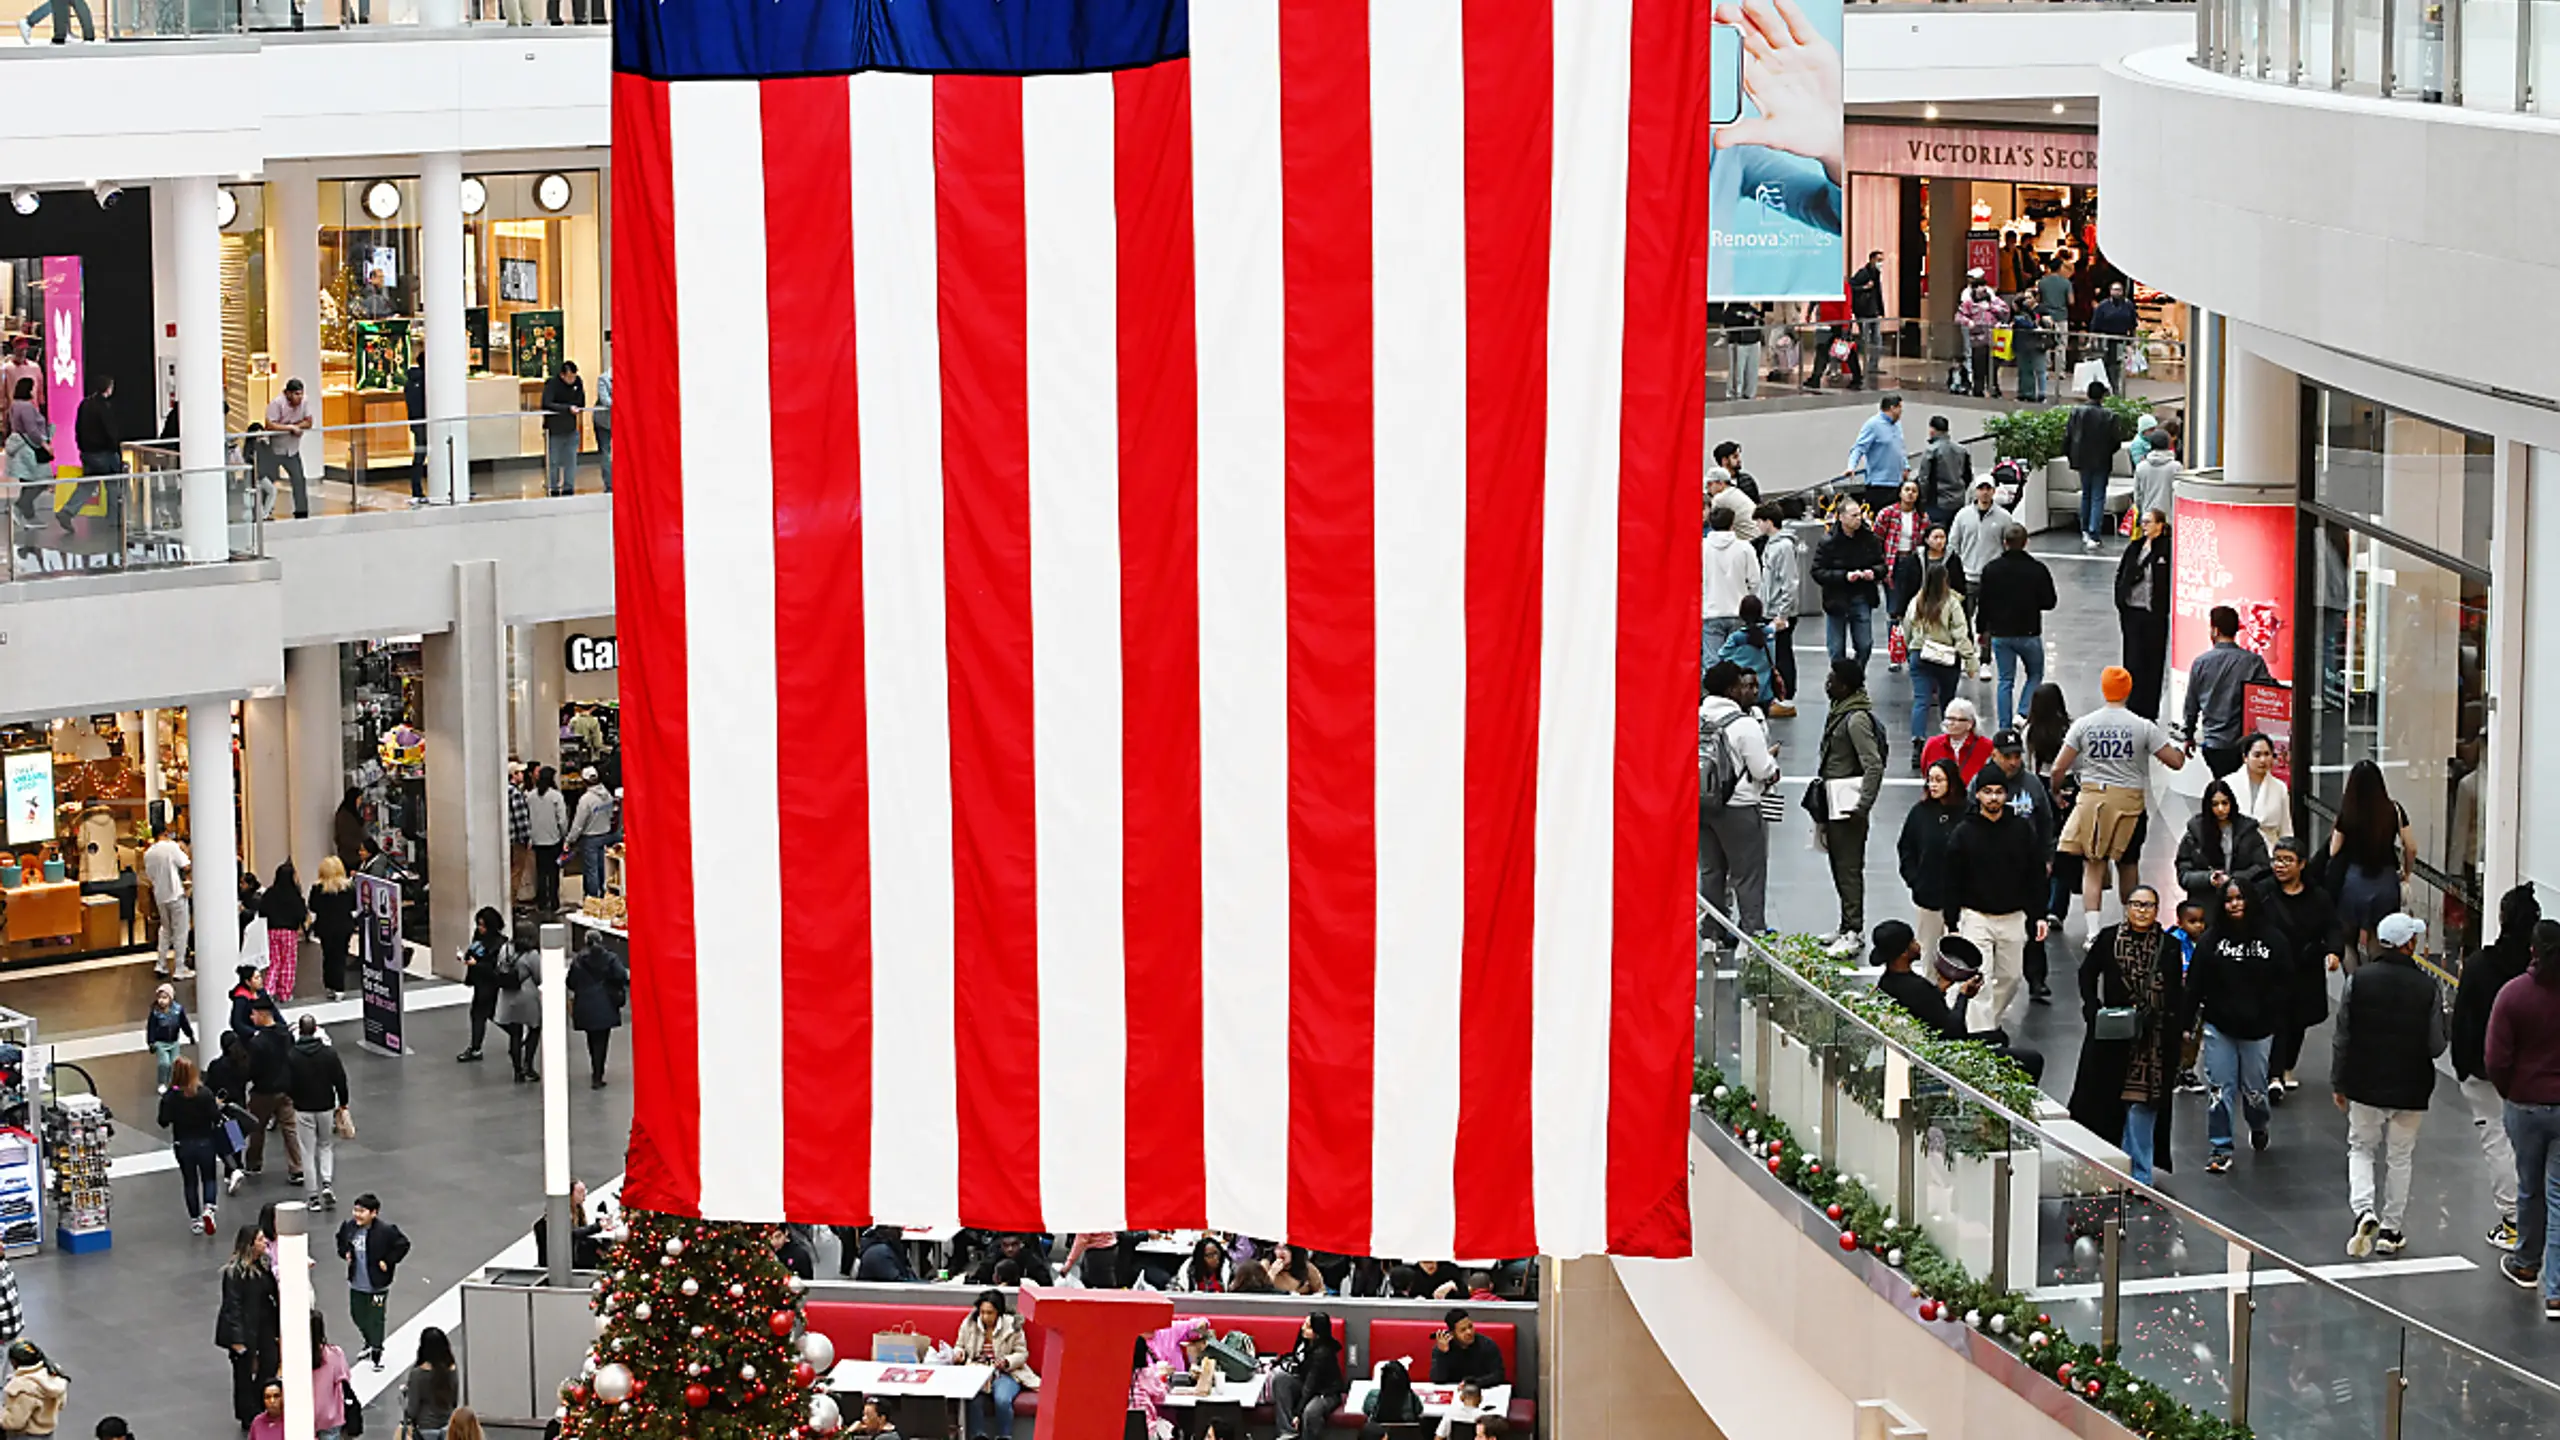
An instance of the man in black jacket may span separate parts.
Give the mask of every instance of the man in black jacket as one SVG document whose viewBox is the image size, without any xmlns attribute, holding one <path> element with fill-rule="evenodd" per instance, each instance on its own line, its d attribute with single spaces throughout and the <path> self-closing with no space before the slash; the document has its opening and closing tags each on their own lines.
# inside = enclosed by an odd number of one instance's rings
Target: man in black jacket
<svg viewBox="0 0 2560 1440">
<path fill-rule="evenodd" d="M 2073 406 L 2066 420 L 2065 456 L 2081 482 L 2080 518 L 2084 550 L 2098 550 L 2104 534 L 2106 491 L 2120 441 L 2117 418 L 2103 403 L 2110 391 L 2104 382 L 2094 381 L 2088 386 L 2084 403 Z"/>
<path fill-rule="evenodd" d="M 250 1009 L 251 1029 L 246 1042 L 250 1092 L 247 1106 L 255 1122 L 247 1142 L 244 1171 L 234 1173 L 230 1188 L 236 1193 L 244 1176 L 262 1172 L 266 1130 L 271 1126 L 278 1131 L 287 1155 L 290 1184 L 297 1186 L 304 1184 L 304 1159 L 295 1129 L 291 1091 L 293 1042 L 271 1005 Z"/>
<path fill-rule="evenodd" d="M 1884 972 L 1877 981 L 1877 990 L 1945 1039 L 1980 1041 L 2017 1062 L 2033 1080 L 2041 1080 L 2045 1061 L 2040 1051 L 2010 1045 L 2005 1032 L 1993 1027 L 1977 1031 L 1968 1026 L 1965 1013 L 1984 985 L 1979 969 L 1963 959 L 1965 952 L 1979 953 L 1959 937 L 1951 937 L 1953 944 L 1942 941 L 1942 954 L 1925 958 L 1910 924 L 1889 920 L 1875 927 L 1872 959 Z"/>
<path fill-rule="evenodd" d="M 1869 252 L 1866 264 L 1849 276 L 1847 290 L 1853 316 L 1857 321 L 1860 347 L 1868 373 L 1877 375 L 1879 387 L 1884 384 L 1882 376 L 1881 318 L 1885 312 L 1881 267 L 1885 252 L 1878 250 Z"/>
<path fill-rule="evenodd" d="M 412 507 L 425 503 L 424 479 L 428 453 L 427 429 L 425 423 L 428 413 L 422 346 L 414 350 L 403 381 L 403 400 L 412 446 L 412 456 L 408 478 Z"/>
<path fill-rule="evenodd" d="M 2435 1079 L 2434 1059 L 2447 1048 L 2447 1026 L 2434 981 L 2417 967 L 2414 950 L 2426 931 L 2423 923 L 2403 912 L 2384 917 L 2374 928 L 2379 954 L 2348 977 L 2336 1014 L 2332 1083 L 2335 1102 L 2348 1116 L 2348 1172 L 2350 1208 L 2359 1218 L 2345 1248 L 2351 1257 L 2396 1253 L 2406 1245 L 2401 1225 L 2407 1205 L 2415 1147 Z M 2375 1171 L 2377 1149 L 2385 1152 L 2378 1200 Z"/>
<path fill-rule="evenodd" d="M 1987 640 L 1997 677 L 1996 725 L 2024 724 L 2024 706 L 2044 680 L 2045 664 L 2041 630 L 2041 615 L 2058 607 L 2058 594 L 2049 568 L 2027 550 L 2028 531 L 2013 520 L 2002 533 L 2002 552 L 1981 569 L 1973 584 L 1978 634 Z M 2024 684 L 2016 684 L 2019 668 L 2024 667 Z"/>
<path fill-rule="evenodd" d="M 2042 913 L 2047 896 L 2045 861 L 2049 855 L 2034 824 L 2008 810 L 2005 778 L 1986 767 L 1972 789 L 1974 809 L 1955 829 L 1948 841 L 1945 887 L 1948 929 L 1976 945 L 1986 958 L 1990 984 L 1988 1019 L 1996 1027 L 2023 985 L 2025 952 L 2031 936 L 2041 941 L 2049 931 Z"/>
<path fill-rule="evenodd" d="M 366 1345 L 361 1355 L 377 1370 L 384 1368 L 383 1351 L 388 1291 L 398 1267 L 409 1252 L 410 1242 L 398 1227 L 380 1218 L 381 1201 L 370 1191 L 355 1198 L 350 1218 L 337 1230 L 337 1254 L 348 1262 L 349 1311 Z"/>
<path fill-rule="evenodd" d="M 575 362 L 562 361 L 556 374 L 545 382 L 540 405 L 544 413 L 546 494 L 558 496 L 574 493 L 576 460 L 580 437 L 580 414 L 587 405 L 585 388 Z"/>
<path fill-rule="evenodd" d="M 288 1088 L 292 1103 L 294 1131 L 311 1181 L 306 1203 L 313 1209 L 331 1209 L 336 1202 L 333 1190 L 336 1113 L 349 1103 L 348 1079 L 343 1060 L 319 1030 L 316 1018 L 306 1013 L 299 1020 L 299 1035 L 290 1054 Z"/>
<path fill-rule="evenodd" d="M 103 372 L 93 372 L 75 418 L 75 442 L 83 477 L 107 477 L 121 473 L 122 467 L 112 400 L 114 380 Z M 74 487 L 67 507 L 55 517 L 65 529 L 70 528 L 73 518 L 101 488 L 97 478 L 91 478 Z M 122 486 L 105 485 L 110 518 L 120 510 Z"/>
<path fill-rule="evenodd" d="M 1872 652 L 1872 615 L 1878 600 L 1877 582 L 1887 567 L 1882 543 L 1867 524 L 1864 502 L 1852 497 L 1838 501 L 1831 530 L 1814 550 L 1812 578 L 1822 588 L 1828 653 L 1834 661 L 1851 656 L 1862 674 Z"/>
<path fill-rule="evenodd" d="M 2504 1122 L 2504 1100 L 2487 1077 L 2486 1034 L 2496 994 L 2510 981 L 2525 973 L 2531 962 L 2531 934 L 2543 915 L 2532 884 L 2516 885 L 2500 899 L 2498 939 L 2469 958 L 2462 968 L 2451 1020 L 2451 1062 L 2490 1167 L 2493 1198 L 2500 1218 L 2486 1238 L 2498 1249 L 2513 1251 L 2517 1244 L 2518 1174 Z"/>
<path fill-rule="evenodd" d="M 1488 1389 L 1505 1384 L 1505 1363 L 1494 1343 L 1478 1333 L 1472 1320 L 1463 1309 L 1451 1309 L 1445 1314 L 1443 1330 L 1435 1333 L 1429 1376 L 1432 1384 L 1453 1385 L 1473 1380 L 1480 1388 Z"/>
</svg>

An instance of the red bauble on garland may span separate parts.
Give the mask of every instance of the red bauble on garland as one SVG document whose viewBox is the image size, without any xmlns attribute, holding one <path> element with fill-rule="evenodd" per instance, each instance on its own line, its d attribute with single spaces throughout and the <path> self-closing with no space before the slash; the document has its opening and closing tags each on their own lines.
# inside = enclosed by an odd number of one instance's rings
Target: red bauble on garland
<svg viewBox="0 0 2560 1440">
<path fill-rule="evenodd" d="M 698 1381 L 687 1385 L 683 1393 L 687 1406 L 698 1409 L 709 1404 L 710 1394 L 708 1387 Z"/>
<path fill-rule="evenodd" d="M 768 1323 L 772 1333 L 778 1336 L 788 1336 L 796 1324 L 796 1318 L 790 1310 L 776 1310 L 769 1315 Z"/>
<path fill-rule="evenodd" d="M 1840 1248 L 1846 1251 L 1855 1251 L 1858 1247 L 1859 1241 L 1853 1231 L 1844 1230 L 1840 1233 L 1839 1240 Z"/>
<path fill-rule="evenodd" d="M 1843 1207 L 1837 1203 L 1832 1203 L 1826 1207 L 1825 1213 L 1828 1219 L 1837 1223 L 1843 1219 L 1845 1213 Z"/>
</svg>

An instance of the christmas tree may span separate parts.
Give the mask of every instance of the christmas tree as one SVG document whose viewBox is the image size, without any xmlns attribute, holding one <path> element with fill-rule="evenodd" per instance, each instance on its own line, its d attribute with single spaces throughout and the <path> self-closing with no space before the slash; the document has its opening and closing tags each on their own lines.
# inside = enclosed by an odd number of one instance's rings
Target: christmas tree
<svg viewBox="0 0 2560 1440">
<path fill-rule="evenodd" d="M 580 1440 L 773 1440 L 833 1432 L 842 1422 L 837 1406 L 820 1388 L 835 1359 L 827 1337 L 805 1333 L 804 1284 L 788 1271 L 772 1247 L 773 1226 L 703 1221 L 633 1209 L 610 1234 L 605 1268 L 593 1289 L 599 1336 L 578 1377 L 564 1384 L 562 1436 Z"/>
</svg>

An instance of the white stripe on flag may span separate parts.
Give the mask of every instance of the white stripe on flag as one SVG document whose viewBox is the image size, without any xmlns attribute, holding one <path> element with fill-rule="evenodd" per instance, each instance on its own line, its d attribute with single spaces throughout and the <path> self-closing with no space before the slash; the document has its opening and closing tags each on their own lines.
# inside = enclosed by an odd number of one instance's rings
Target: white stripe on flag
<svg viewBox="0 0 2560 1440">
<path fill-rule="evenodd" d="M 1606 1248 L 1612 933 L 1618 514 L 1622 407 L 1625 220 L 1632 0 L 1554 0 L 1555 95 L 1548 331 L 1548 434 L 1545 495 L 1535 937 L 1533 947 L 1532 1157 L 1539 1249 L 1561 1255 L 1597 1253 Z"/>
<path fill-rule="evenodd" d="M 1288 1114 L 1288 1028 L 1271 1013 L 1289 995 L 1289 885 L 1282 260 L 1278 0 L 1220 0 L 1192 11 L 1192 100 L 1198 360 L 1198 536 L 1203 842 L 1202 1028 L 1205 1110 L 1211 1117 Z M 1211 1124 L 1204 1139 L 1207 1198 L 1213 1227 L 1269 1236 L 1287 1234 L 1288 1152 L 1264 1127 Z"/>
<path fill-rule="evenodd" d="M 859 426 L 863 496 L 863 562 L 874 974 L 871 1188 L 875 1217 L 929 1224 L 958 1214 L 955 1034 L 943 1011 L 954 974 L 953 845 L 945 606 L 942 439 L 932 78 L 867 73 L 849 80 Z M 921 1013 L 901 997 L 931 997 Z"/>
<path fill-rule="evenodd" d="M 1040 1194 L 1045 1224 L 1066 1231 L 1117 1230 L 1128 1210 L 1125 1178 L 1126 1036 L 1123 906 L 1122 704 L 1118 459 L 1114 77 L 1089 75 L 1023 81 L 1030 534 L 1039 1014 Z"/>
<path fill-rule="evenodd" d="M 1406 1017 L 1444 1014 L 1462 988 L 1465 854 L 1467 395 L 1463 0 L 1373 0 L 1370 16 L 1375 387 L 1376 782 L 1377 950 L 1375 1013 L 1381 1023 L 1374 1061 L 1373 1248 L 1395 1256 L 1452 1254 L 1460 1057 L 1456 1024 L 1405 1024 Z"/>
<path fill-rule="evenodd" d="M 687 413 L 739 422 L 686 425 L 681 443 L 683 471 L 703 482 L 683 486 L 687 723 L 692 742 L 691 822 L 695 836 L 729 836 L 730 873 L 695 890 L 697 1053 L 703 1087 L 697 1116 L 701 1214 L 710 1218 L 769 1220 L 782 1215 L 782 1029 L 779 819 L 771 791 L 721 781 L 732 746 L 773 732 L 777 690 L 768 312 L 757 302 L 766 268 L 760 89 L 754 82 L 707 81 L 669 87 L 670 172 L 675 266 L 678 334 L 718 363 L 691 367 L 685 380 Z"/>
</svg>

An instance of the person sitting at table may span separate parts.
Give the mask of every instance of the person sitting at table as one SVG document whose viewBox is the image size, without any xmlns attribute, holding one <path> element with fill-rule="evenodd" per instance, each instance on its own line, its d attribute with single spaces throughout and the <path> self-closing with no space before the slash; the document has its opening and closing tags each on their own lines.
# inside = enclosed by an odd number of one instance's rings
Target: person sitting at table
<svg viewBox="0 0 2560 1440">
<path fill-rule="evenodd" d="M 1408 1372 L 1400 1362 L 1388 1361 L 1379 1366 L 1377 1382 L 1363 1397 L 1361 1409 L 1366 1419 L 1361 1432 L 1365 1440 L 1388 1436 L 1419 1436 L 1425 1418 L 1422 1402 L 1413 1390 Z"/>
<path fill-rule="evenodd" d="M 985 1253 L 978 1267 L 968 1277 L 969 1283 L 981 1286 L 993 1284 L 1018 1284 L 1024 1281 L 1045 1287 L 1056 1283 L 1045 1254 L 1018 1232 L 1007 1232 L 998 1236 L 992 1249 Z M 1017 1272 L 1009 1283 L 1000 1279 L 997 1272 L 1000 1265 L 1008 1261 L 1014 1264 Z"/>
<path fill-rule="evenodd" d="M 1310 1311 L 1303 1321 L 1296 1344 L 1273 1377 L 1271 1392 L 1279 1436 L 1305 1440 L 1321 1436 L 1348 1392 L 1341 1345 L 1327 1311 Z"/>
<path fill-rule="evenodd" d="M 815 1269 L 814 1252 L 800 1225 L 775 1226 L 768 1232 L 768 1240 L 776 1255 L 790 1272 L 803 1281 L 814 1279 Z"/>
<path fill-rule="evenodd" d="M 1223 1293 L 1226 1289 L 1226 1251 L 1215 1237 L 1203 1235 L 1196 1243 L 1190 1259 L 1186 1261 L 1175 1279 L 1175 1289 L 1195 1293 Z"/>
<path fill-rule="evenodd" d="M 1450 1262 L 1425 1260 L 1414 1263 L 1419 1279 L 1418 1298 L 1434 1300 L 1447 1300 L 1459 1298 L 1466 1292 L 1463 1278 Z"/>
<path fill-rule="evenodd" d="M 1474 1382 L 1487 1389 L 1505 1383 L 1505 1366 L 1500 1352 L 1490 1339 L 1480 1336 L 1466 1310 L 1453 1308 L 1444 1315 L 1444 1327 L 1434 1335 L 1430 1373 L 1433 1384 Z"/>
<path fill-rule="evenodd" d="M 1277 1293 L 1269 1273 L 1261 1263 L 1239 1258 L 1231 1265 L 1227 1283 L 1227 1294 L 1270 1294 Z"/>
<path fill-rule="evenodd" d="M 1436 1440 L 1479 1440 L 1487 1434 L 1501 1434 L 1503 1427 L 1503 1417 L 1486 1403 L 1482 1388 L 1472 1380 L 1461 1384 L 1454 1402 L 1447 1410 L 1435 1430 Z"/>
<path fill-rule="evenodd" d="M 915 1283 L 917 1279 L 906 1257 L 902 1227 L 880 1224 L 863 1232 L 855 1277 L 857 1281 L 891 1283 Z"/>
<path fill-rule="evenodd" d="M 1471 1303 L 1494 1302 L 1499 1298 L 1493 1288 L 1494 1278 L 1490 1271 L 1476 1270 L 1469 1273 L 1469 1299 Z"/>
<path fill-rule="evenodd" d="M 1384 1262 L 1376 1257 L 1361 1257 L 1354 1264 L 1344 1293 L 1358 1298 L 1383 1298 L 1388 1292 L 1388 1272 Z"/>
<path fill-rule="evenodd" d="M 1274 1290 L 1280 1293 L 1298 1295 L 1321 1295 L 1327 1292 L 1324 1281 L 1302 1249 L 1284 1242 L 1275 1247 L 1266 1267 Z"/>
<path fill-rule="evenodd" d="M 1167 1370 L 1153 1357 L 1146 1337 L 1140 1336 L 1134 1341 L 1126 1434 L 1145 1440 L 1172 1440 L 1174 1430 L 1171 1420 L 1164 1415 L 1169 1394 Z"/>
<path fill-rule="evenodd" d="M 959 1326 L 955 1346 L 962 1364 L 987 1365 L 994 1371 L 979 1394 L 969 1397 L 965 1406 L 968 1433 L 974 1437 L 992 1436 L 1011 1440 L 1017 1395 L 1026 1387 L 1036 1387 L 1037 1379 L 1030 1367 L 1027 1340 L 1019 1318 L 1009 1313 L 1004 1292 L 990 1288 L 977 1297 L 970 1316 Z"/>
<path fill-rule="evenodd" d="M 1423 1298 L 1421 1272 L 1413 1265 L 1400 1263 L 1389 1268 L 1387 1275 L 1387 1297 L 1395 1299 L 1414 1299 Z"/>
<path fill-rule="evenodd" d="M 895 1401 L 887 1397 L 864 1396 L 860 1416 L 849 1429 L 850 1433 L 882 1440 L 899 1440 L 899 1433 L 895 1424 Z"/>
</svg>

